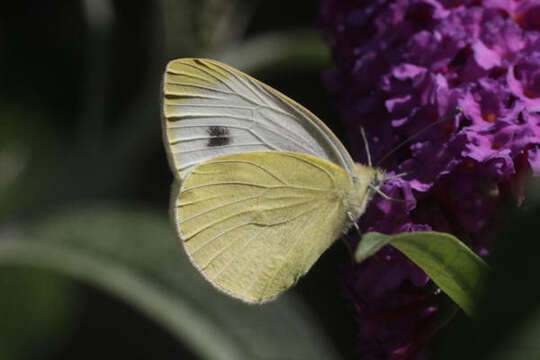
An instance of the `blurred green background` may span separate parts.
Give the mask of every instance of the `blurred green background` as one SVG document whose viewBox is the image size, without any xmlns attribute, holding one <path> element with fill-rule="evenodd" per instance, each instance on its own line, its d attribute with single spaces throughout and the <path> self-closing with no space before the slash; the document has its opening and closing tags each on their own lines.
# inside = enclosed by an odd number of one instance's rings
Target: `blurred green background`
<svg viewBox="0 0 540 360">
<path fill-rule="evenodd" d="M 249 306 L 228 298 L 207 285 L 188 263 L 167 216 L 171 179 L 161 139 L 159 104 L 161 74 L 168 60 L 180 57 L 212 57 L 252 74 L 300 102 L 319 115 L 342 140 L 344 130 L 321 82 L 321 73 L 332 66 L 329 50 L 316 28 L 318 1 L 191 0 L 129 1 L 93 0 L 23 1 L 1 1 L 0 17 L 0 360 L 63 359 L 352 359 L 356 335 L 354 314 L 340 297 L 339 270 L 350 259 L 346 248 L 337 242 L 298 285 L 273 304 Z M 499 251 L 489 260 L 495 271 L 476 322 L 458 314 L 457 320 L 442 331 L 435 344 L 436 359 L 536 359 L 540 351 L 537 341 L 540 330 L 538 276 L 538 207 L 532 203 L 508 216 Z M 539 194 L 540 186 L 532 187 L 532 194 Z"/>
<path fill-rule="evenodd" d="M 222 60 L 261 79 L 295 99 L 319 115 L 342 138 L 342 128 L 321 83 L 321 72 L 331 66 L 329 51 L 316 28 L 318 1 L 189 0 L 133 1 L 88 0 L 45 1 L 2 1 L 0 12 L 0 359 L 89 359 L 102 358 L 159 359 L 204 358 L 292 359 L 348 357 L 354 345 L 354 320 L 339 296 L 338 271 L 349 255 L 342 244 L 333 247 L 298 286 L 277 303 L 262 307 L 249 306 L 227 298 L 210 287 L 193 271 L 175 237 L 167 216 L 171 179 L 161 139 L 159 104 L 161 75 L 168 60 L 181 57 L 209 57 Z"/>
</svg>

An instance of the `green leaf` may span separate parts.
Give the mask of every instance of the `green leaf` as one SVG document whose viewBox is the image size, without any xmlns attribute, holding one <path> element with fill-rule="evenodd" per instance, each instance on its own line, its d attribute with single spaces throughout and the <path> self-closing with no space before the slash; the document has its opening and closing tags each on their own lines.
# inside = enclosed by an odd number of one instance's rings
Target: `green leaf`
<svg viewBox="0 0 540 360">
<path fill-rule="evenodd" d="M 380 250 L 380 249 L 388 244 L 392 239 L 392 237 L 388 235 L 376 232 L 371 232 L 363 235 L 355 253 L 355 258 L 357 262 L 361 262 L 370 257 Z"/>
<path fill-rule="evenodd" d="M 399 250 L 429 275 L 432 280 L 454 301 L 470 316 L 474 315 L 475 305 L 483 292 L 489 268 L 485 262 L 459 240 L 450 234 L 435 232 L 413 232 L 394 235 L 388 235 L 372 232 L 364 235 L 355 255 L 357 261 L 359 262 L 374 254 L 385 245 L 390 244 Z"/>
<path fill-rule="evenodd" d="M 215 359 L 275 359 L 279 358 L 296 359 L 336 359 L 337 355 L 312 316 L 298 298 L 289 293 L 274 302 L 260 306 L 249 305 L 228 297 L 214 289 L 200 276 L 189 262 L 165 214 L 144 210 L 137 210 L 114 207 L 86 207 L 81 209 L 73 209 L 51 216 L 23 232 L 0 232 L 0 265 L 19 265 L 40 266 L 92 284 L 113 294 L 139 309 L 168 329 L 202 358 Z"/>
<path fill-rule="evenodd" d="M 72 282 L 64 277 L 56 276 L 47 271 L 42 271 L 29 267 L 12 267 L 2 266 L 0 270 L 0 287 L 1 291 L 0 302 L 0 359 L 5 360 L 15 359 L 20 360 L 37 359 L 36 354 L 40 354 L 38 358 L 43 358 L 43 353 L 53 352 L 62 346 L 74 331 L 79 312 L 79 301 L 77 289 Z"/>
</svg>

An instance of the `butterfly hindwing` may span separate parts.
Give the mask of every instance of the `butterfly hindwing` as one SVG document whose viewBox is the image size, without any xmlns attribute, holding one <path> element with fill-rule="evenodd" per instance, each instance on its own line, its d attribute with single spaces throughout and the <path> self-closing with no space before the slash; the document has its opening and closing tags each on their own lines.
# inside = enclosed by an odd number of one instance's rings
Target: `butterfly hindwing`
<svg viewBox="0 0 540 360">
<path fill-rule="evenodd" d="M 179 59 L 169 62 L 164 76 L 163 91 L 163 128 L 166 147 L 170 162 L 177 179 L 182 180 L 200 163 L 212 158 L 228 154 L 258 151 L 289 151 L 313 155 L 337 164 L 352 175 L 354 167 L 352 159 L 338 139 L 316 116 L 300 105 L 272 88 L 233 68 L 214 60 L 198 59 Z"/>
<path fill-rule="evenodd" d="M 192 262 L 212 284 L 231 295 L 249 302 L 263 302 L 273 298 L 293 284 L 304 274 L 344 229 L 348 218 L 342 195 L 351 191 L 352 184 L 350 178 L 344 170 L 325 160 L 304 154 L 285 152 L 253 152 L 222 156 L 207 161 L 196 167 L 185 180 L 174 205 L 173 213 L 181 239 Z"/>
</svg>

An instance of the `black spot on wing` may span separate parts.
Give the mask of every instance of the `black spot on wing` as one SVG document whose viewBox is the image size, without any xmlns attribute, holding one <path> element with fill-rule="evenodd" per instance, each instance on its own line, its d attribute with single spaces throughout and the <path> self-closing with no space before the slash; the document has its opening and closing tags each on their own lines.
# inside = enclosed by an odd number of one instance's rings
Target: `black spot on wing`
<svg viewBox="0 0 540 360">
<path fill-rule="evenodd" d="M 209 134 L 210 138 L 207 145 L 209 147 L 221 146 L 226 145 L 231 143 L 231 139 L 229 129 L 225 127 L 217 126 L 210 126 L 207 130 L 208 135 Z"/>
</svg>

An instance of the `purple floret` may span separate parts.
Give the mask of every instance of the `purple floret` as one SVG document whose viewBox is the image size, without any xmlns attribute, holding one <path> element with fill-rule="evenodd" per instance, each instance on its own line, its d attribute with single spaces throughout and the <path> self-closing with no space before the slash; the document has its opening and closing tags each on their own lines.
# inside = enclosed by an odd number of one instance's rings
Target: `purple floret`
<svg viewBox="0 0 540 360">
<path fill-rule="evenodd" d="M 392 197 L 409 200 L 405 202 L 394 202 L 377 197 L 370 204 L 360 223 L 362 230 L 388 233 L 434 230 L 453 233 L 483 257 L 489 253 L 503 206 L 520 204 L 524 199 L 524 179 L 531 173 L 540 174 L 540 0 L 323 0 L 320 9 L 320 25 L 332 47 L 336 68 L 327 71 L 323 78 L 327 88 L 339 106 L 347 127 L 353 154 L 358 161 L 367 163 L 359 127 L 366 128 L 373 159 L 377 161 L 403 141 L 459 108 L 463 111 L 432 127 L 395 152 L 380 165 L 391 175 L 406 172 L 406 177 L 387 182 L 380 190 Z M 424 273 L 392 247 L 386 247 L 373 257 L 344 271 L 344 293 L 356 312 L 359 328 L 358 354 L 363 359 L 427 359 L 429 355 L 427 344 L 439 329 L 440 297 Z"/>
</svg>

